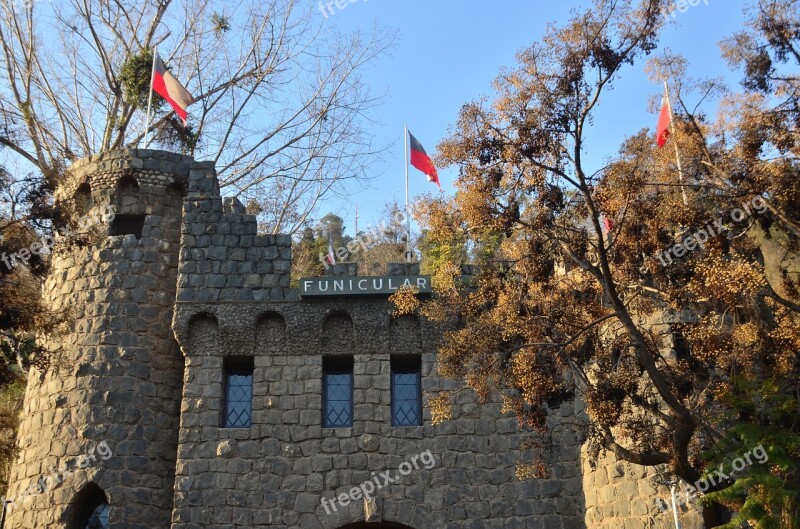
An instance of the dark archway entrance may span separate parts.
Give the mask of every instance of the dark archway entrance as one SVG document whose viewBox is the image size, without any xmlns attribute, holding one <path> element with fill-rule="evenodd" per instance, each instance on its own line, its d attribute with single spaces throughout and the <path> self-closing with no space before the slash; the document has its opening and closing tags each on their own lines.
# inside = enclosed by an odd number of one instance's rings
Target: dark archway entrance
<svg viewBox="0 0 800 529">
<path fill-rule="evenodd" d="M 404 524 L 390 522 L 370 523 L 359 522 L 357 523 L 353 523 L 349 525 L 346 525 L 340 529 L 415 529 Z"/>
</svg>

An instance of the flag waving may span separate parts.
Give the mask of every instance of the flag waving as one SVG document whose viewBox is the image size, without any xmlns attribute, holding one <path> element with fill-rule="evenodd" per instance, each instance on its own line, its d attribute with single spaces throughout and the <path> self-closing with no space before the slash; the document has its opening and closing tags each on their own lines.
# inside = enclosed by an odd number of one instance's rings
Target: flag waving
<svg viewBox="0 0 800 529">
<path fill-rule="evenodd" d="M 182 120 L 185 127 L 188 114 L 186 108 L 194 102 L 194 98 L 168 70 L 161 59 L 155 53 L 154 60 L 152 82 L 152 89 L 166 100 L 173 108 L 178 115 Z"/>
<path fill-rule="evenodd" d="M 411 164 L 417 169 L 427 175 L 428 181 L 435 183 L 441 190 L 441 186 L 439 182 L 438 173 L 431 159 L 417 139 L 409 132 L 408 133 L 410 141 Z"/>
<path fill-rule="evenodd" d="M 670 135 L 670 127 L 672 120 L 672 115 L 668 98 L 668 94 L 665 94 L 662 100 L 662 107 L 657 126 L 657 134 L 656 138 L 658 147 L 661 148 L 665 145 Z"/>
</svg>

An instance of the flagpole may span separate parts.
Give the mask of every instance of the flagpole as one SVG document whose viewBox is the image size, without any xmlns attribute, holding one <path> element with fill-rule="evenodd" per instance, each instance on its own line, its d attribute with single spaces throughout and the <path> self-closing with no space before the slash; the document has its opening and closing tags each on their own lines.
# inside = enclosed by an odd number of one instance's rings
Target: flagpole
<svg viewBox="0 0 800 529">
<path fill-rule="evenodd" d="M 147 107 L 146 120 L 145 133 L 144 137 L 145 143 L 144 148 L 147 149 L 149 145 L 149 130 L 150 126 L 151 112 L 153 89 L 153 85 L 155 69 L 157 54 L 157 45 L 153 51 L 153 58 L 151 70 L 151 75 L 149 87 L 148 105 Z"/>
<path fill-rule="evenodd" d="M 688 202 L 685 189 L 683 182 L 683 174 L 682 165 L 679 148 L 677 140 L 676 130 L 673 113 L 670 100 L 667 80 L 665 78 L 664 82 L 665 92 L 668 109 L 670 116 L 670 126 L 672 130 L 670 132 L 673 137 L 673 143 L 675 150 L 676 159 L 679 176 L 679 183 L 681 188 L 682 198 L 684 206 L 688 206 Z"/>
<path fill-rule="evenodd" d="M 409 162 L 408 157 L 409 153 L 408 142 L 408 132 L 407 125 L 404 125 L 404 143 L 405 149 L 404 154 L 405 176 L 405 210 L 407 222 L 406 261 L 412 263 L 410 242 L 411 230 L 411 223 L 409 207 Z"/>
<path fill-rule="evenodd" d="M 329 244 L 328 249 L 328 259 L 331 265 L 336 265 L 335 253 L 333 248 L 333 244 L 332 231 L 331 223 L 329 220 L 328 227 L 329 230 L 328 235 L 328 240 Z"/>
</svg>

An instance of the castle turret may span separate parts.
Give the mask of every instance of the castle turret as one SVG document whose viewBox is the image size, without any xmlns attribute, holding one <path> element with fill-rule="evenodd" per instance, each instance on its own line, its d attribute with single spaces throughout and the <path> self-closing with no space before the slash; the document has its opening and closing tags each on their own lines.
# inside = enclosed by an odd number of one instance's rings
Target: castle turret
<svg viewBox="0 0 800 529">
<path fill-rule="evenodd" d="M 171 331 L 177 281 L 182 205 L 191 172 L 209 170 L 209 165 L 196 163 L 189 157 L 153 150 L 122 150 L 104 153 L 75 163 L 57 194 L 58 200 L 71 200 L 89 228 L 99 223 L 100 236 L 88 246 L 64 249 L 57 242 L 50 273 L 43 294 L 54 310 L 68 312 L 70 329 L 57 343 L 46 344 L 53 352 L 50 367 L 44 371 L 31 369 L 18 438 L 19 454 L 11 475 L 5 528 L 85 528 L 91 519 L 108 520 L 108 527 L 119 529 L 165 528 L 170 526 L 184 360 Z"/>
</svg>

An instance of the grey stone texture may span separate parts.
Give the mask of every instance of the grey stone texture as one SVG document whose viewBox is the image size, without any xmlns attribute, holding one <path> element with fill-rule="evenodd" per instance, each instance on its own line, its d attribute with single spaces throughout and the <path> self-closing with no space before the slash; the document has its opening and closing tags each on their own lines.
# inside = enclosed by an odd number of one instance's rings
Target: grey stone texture
<svg viewBox="0 0 800 529">
<path fill-rule="evenodd" d="M 5 527 L 73 529 L 81 491 L 92 482 L 109 497 L 111 528 L 229 529 L 234 528 L 335 529 L 359 522 L 400 524 L 411 529 L 545 528 L 550 529 L 642 529 L 669 522 L 654 500 L 670 493 L 651 484 L 646 470 L 605 460 L 594 470 L 588 466 L 578 433 L 569 425 L 581 411 L 580 403 L 559 408 L 551 457 L 552 477 L 545 480 L 518 480 L 515 466 L 531 457 L 515 418 L 500 413 L 500 402 L 479 403 L 473 392 L 459 391 L 452 420 L 434 427 L 426 410 L 422 427 L 393 427 L 390 418 L 390 362 L 393 355 L 420 355 L 424 392 L 457 387 L 436 375 L 436 343 L 444 329 L 412 316 L 393 318 L 389 300 L 377 297 L 302 300 L 290 285 L 291 237 L 283 235 L 258 235 L 256 221 L 236 199 L 221 198 L 213 164 L 159 151 L 125 150 L 101 154 L 75 164 L 58 194 L 61 200 L 88 192 L 92 209 L 113 204 L 119 214 L 146 215 L 142 236 L 108 236 L 94 246 L 57 255 L 44 295 L 56 309 L 70 310 L 75 324 L 62 342 L 51 344 L 57 358 L 50 371 L 31 371 L 18 440 L 20 452 L 11 477 L 10 497 L 21 492 L 67 460 L 106 440 L 114 455 L 67 474 L 63 482 L 12 506 Z M 326 355 L 351 355 L 354 360 L 354 425 L 350 428 L 322 428 L 322 364 Z M 221 428 L 226 359 L 253 361 L 252 425 L 247 428 Z M 328 513 L 321 501 L 346 493 L 384 471 L 396 476 L 401 465 L 429 450 L 436 464 L 416 469 L 374 492 Z M 388 267 L 389 275 L 418 274 L 416 265 L 399 264 Z M 355 268 L 343 263 L 329 273 L 354 276 Z"/>
<path fill-rule="evenodd" d="M 67 474 L 60 485 L 11 504 L 6 522 L 6 528 L 69 528 L 75 497 L 89 481 L 103 488 L 115 510 L 111 525 L 115 529 L 148 529 L 152 527 L 168 527 L 171 512 L 180 412 L 181 381 L 184 361 L 170 327 L 175 302 L 183 193 L 193 162 L 190 158 L 156 151 L 115 151 L 84 160 L 73 165 L 69 179 L 58 192 L 61 200 L 69 199 L 81 186 L 89 186 L 94 209 L 113 205 L 117 214 L 146 214 L 141 240 L 132 235 L 105 237 L 95 246 L 54 253 L 53 272 L 44 286 L 44 296 L 56 311 L 67 311 L 73 322 L 71 330 L 60 342 L 48 344 L 54 352 L 51 368 L 43 373 L 31 370 L 18 437 L 19 456 L 11 474 L 7 497 L 16 497 L 42 476 L 50 476 L 68 460 L 87 452 L 95 444 L 106 441 L 114 456 Z"/>
<path fill-rule="evenodd" d="M 583 516 L 580 501 L 564 501 L 564 497 L 580 498 L 579 446 L 574 443 L 553 460 L 556 478 L 540 482 L 520 482 L 515 477 L 516 463 L 527 456 L 514 418 L 502 416 L 498 402 L 481 405 L 466 391 L 458 398 L 456 420 L 434 427 L 427 416 L 422 427 L 393 427 L 390 418 L 390 361 L 392 354 L 422 354 L 423 391 L 443 389 L 448 383 L 435 376 L 435 340 L 441 330 L 413 317 L 391 318 L 392 307 L 385 299 L 312 302 L 275 301 L 251 303 L 178 303 L 174 327 L 187 359 L 184 386 L 173 521 L 173 529 L 237 527 L 336 528 L 375 516 L 375 505 L 381 505 L 381 519 L 419 528 L 518 527 L 580 527 Z M 354 427 L 323 429 L 321 387 L 323 355 L 354 355 Z M 246 429 L 220 429 L 223 387 L 221 377 L 224 357 L 254 357 L 253 425 Z M 374 472 L 397 474 L 400 464 L 429 449 L 436 463 L 430 470 L 422 466 L 404 478 L 377 491 L 378 502 L 366 511 L 362 501 L 328 514 L 321 503 L 370 480 Z"/>
</svg>

